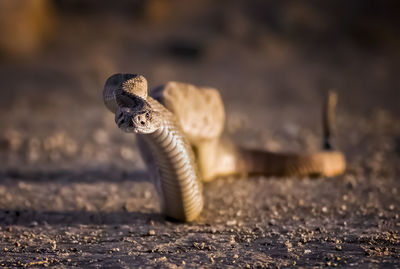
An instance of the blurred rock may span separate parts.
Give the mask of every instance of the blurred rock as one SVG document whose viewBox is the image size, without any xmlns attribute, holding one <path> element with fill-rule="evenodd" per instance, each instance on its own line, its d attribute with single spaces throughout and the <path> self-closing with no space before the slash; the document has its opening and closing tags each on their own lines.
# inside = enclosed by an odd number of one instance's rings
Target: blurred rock
<svg viewBox="0 0 400 269">
<path fill-rule="evenodd" d="M 146 2 L 144 10 L 144 15 L 146 20 L 153 23 L 159 23 L 164 22 L 169 19 L 170 19 L 172 9 L 171 2 L 173 1 L 157 0 L 151 0 Z"/>
<path fill-rule="evenodd" d="M 54 18 L 50 0 L 2 0 L 0 3 L 0 57 L 21 57 L 30 55 L 36 52 L 42 47 L 52 31 Z"/>
<path fill-rule="evenodd" d="M 159 25 L 163 25 L 171 23 L 177 23 L 182 24 L 182 22 L 194 19 L 201 13 L 201 11 L 207 10 L 212 7 L 213 1 L 195 0 L 188 0 L 184 1 L 172 0 L 148 0 L 144 2 L 144 20 L 151 24 Z"/>
<path fill-rule="evenodd" d="M 177 58 L 183 59 L 194 60 L 198 60 L 202 55 L 204 51 L 204 47 L 201 42 L 199 42 L 194 40 L 178 38 L 176 39 L 170 40 L 167 45 L 167 50 L 170 55 Z"/>
</svg>

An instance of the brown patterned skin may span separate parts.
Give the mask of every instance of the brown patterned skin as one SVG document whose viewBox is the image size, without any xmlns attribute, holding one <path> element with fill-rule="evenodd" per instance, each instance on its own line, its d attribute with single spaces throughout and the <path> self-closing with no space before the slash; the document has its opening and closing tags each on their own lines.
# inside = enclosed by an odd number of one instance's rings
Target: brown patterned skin
<svg viewBox="0 0 400 269">
<path fill-rule="evenodd" d="M 163 86 L 156 89 L 148 96 L 146 79 L 142 75 L 120 74 L 112 75 L 107 81 L 103 93 L 104 101 L 107 107 L 116 115 L 115 119 L 118 127 L 127 132 L 133 132 L 139 135 L 139 148 L 148 167 L 155 177 L 162 198 L 165 215 L 181 221 L 192 221 L 199 215 L 203 207 L 203 201 L 201 181 L 209 181 L 219 176 L 251 174 L 257 174 L 281 176 L 333 176 L 343 173 L 346 165 L 344 156 L 341 152 L 329 150 L 308 154 L 287 154 L 243 149 L 234 145 L 228 140 L 221 138 L 225 121 L 225 114 L 222 100 L 217 90 L 208 88 L 199 88 L 192 85 L 176 82 L 170 82 Z M 331 120 L 336 100 L 332 94 L 325 106 L 325 128 L 326 148 L 330 148 Z"/>
<path fill-rule="evenodd" d="M 176 82 L 169 82 L 164 86 L 157 89 L 153 94 L 166 108 L 174 113 L 190 142 L 195 149 L 198 164 L 201 171 L 203 181 L 210 181 L 218 176 L 255 174 L 271 176 L 295 176 L 299 177 L 320 176 L 333 177 L 344 172 L 346 165 L 344 155 L 340 152 L 331 150 L 330 138 L 333 127 L 335 106 L 337 99 L 335 92 L 330 93 L 324 105 L 324 151 L 307 154 L 303 153 L 279 153 L 245 149 L 235 145 L 225 137 L 221 138 L 225 121 L 225 116 L 223 102 L 217 90 L 209 88 L 201 88 L 188 84 Z"/>
</svg>

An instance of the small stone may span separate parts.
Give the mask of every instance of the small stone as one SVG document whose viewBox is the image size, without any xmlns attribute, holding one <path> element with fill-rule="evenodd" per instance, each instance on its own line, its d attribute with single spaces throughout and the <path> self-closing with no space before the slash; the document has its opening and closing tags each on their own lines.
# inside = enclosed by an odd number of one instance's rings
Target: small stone
<svg viewBox="0 0 400 269">
<path fill-rule="evenodd" d="M 95 141 L 99 144 L 103 144 L 107 143 L 109 139 L 108 136 L 107 132 L 106 131 L 102 129 L 98 129 L 98 131 L 97 129 L 93 136 Z"/>
<path fill-rule="evenodd" d="M 312 251 L 308 249 L 306 249 L 305 251 L 304 249 L 304 254 L 310 254 Z"/>
<path fill-rule="evenodd" d="M 150 199 L 152 196 L 150 191 L 145 191 L 144 194 L 144 198 L 146 199 Z"/>
<path fill-rule="evenodd" d="M 383 253 L 385 256 L 389 255 L 389 249 L 387 248 L 386 247 Z"/>
<path fill-rule="evenodd" d="M 134 151 L 127 147 L 122 147 L 120 150 L 120 154 L 123 159 L 127 160 L 131 160 L 135 157 L 135 153 Z"/>
<path fill-rule="evenodd" d="M 32 221 L 29 225 L 30 227 L 34 227 L 38 226 L 38 222 L 36 221 Z"/>
<path fill-rule="evenodd" d="M 237 224 L 237 221 L 235 220 L 228 220 L 226 223 L 227 226 L 233 226 Z"/>
<path fill-rule="evenodd" d="M 151 229 L 151 230 L 148 231 L 148 235 L 150 236 L 154 236 L 156 234 L 155 231 Z"/>
<path fill-rule="evenodd" d="M 335 248 L 336 250 L 341 251 L 342 250 L 342 246 L 341 245 L 337 245 Z"/>
<path fill-rule="evenodd" d="M 234 235 L 231 235 L 230 242 L 230 244 L 235 244 L 236 242 Z"/>
<path fill-rule="evenodd" d="M 167 261 L 167 259 L 164 255 L 163 257 L 161 257 L 157 260 L 160 261 Z"/>
<path fill-rule="evenodd" d="M 325 205 L 323 208 L 322 206 L 322 211 L 323 213 L 327 213 L 328 211 L 328 209 Z"/>
</svg>

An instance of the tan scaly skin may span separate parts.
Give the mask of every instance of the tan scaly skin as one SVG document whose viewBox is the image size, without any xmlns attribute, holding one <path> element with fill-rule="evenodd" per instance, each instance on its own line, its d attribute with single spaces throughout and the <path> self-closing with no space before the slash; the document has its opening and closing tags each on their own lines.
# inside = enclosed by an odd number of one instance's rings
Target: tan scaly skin
<svg viewBox="0 0 400 269">
<path fill-rule="evenodd" d="M 115 114 L 115 119 L 119 128 L 127 132 L 133 132 L 138 135 L 139 147 L 150 172 L 155 176 L 166 216 L 182 221 L 192 221 L 200 214 L 203 207 L 202 186 L 200 181 L 210 181 L 218 176 L 258 174 L 281 176 L 324 176 L 331 177 L 343 173 L 346 165 L 344 155 L 340 152 L 331 150 L 330 139 L 336 99 L 336 95 L 330 94 L 324 107 L 324 151 L 308 154 L 293 154 L 275 153 L 258 150 L 250 150 L 239 148 L 226 139 L 222 140 L 221 135 L 225 121 L 225 115 L 223 103 L 217 90 L 208 88 L 199 88 L 189 84 L 170 82 L 163 86 L 156 89 L 148 96 L 146 79 L 142 75 L 120 74 L 112 75 L 107 81 L 103 93 L 105 105 Z"/>
</svg>

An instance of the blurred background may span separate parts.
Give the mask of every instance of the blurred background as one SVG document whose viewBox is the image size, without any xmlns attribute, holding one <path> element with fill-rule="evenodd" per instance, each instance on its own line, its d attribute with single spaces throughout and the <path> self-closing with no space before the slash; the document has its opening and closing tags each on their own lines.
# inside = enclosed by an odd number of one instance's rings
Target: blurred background
<svg viewBox="0 0 400 269">
<path fill-rule="evenodd" d="M 382 130 L 384 136 L 387 126 L 398 125 L 400 90 L 400 31 L 399 2 L 366 0 L 344 1 L 329 0 L 315 1 L 157 0 L 114 1 L 96 0 L 0 0 L 0 163 L 5 170 L 78 168 L 82 167 L 103 168 L 128 167 L 133 170 L 143 166 L 135 149 L 134 136 L 122 132 L 116 128 L 113 117 L 104 107 L 101 93 L 105 80 L 114 73 L 123 72 L 144 74 L 152 88 L 171 80 L 187 82 L 197 85 L 215 87 L 221 91 L 228 114 L 227 131 L 244 144 L 275 150 L 318 150 L 320 143 L 320 110 L 324 92 L 334 88 L 339 94 L 339 144 L 350 156 L 366 142 L 359 135 L 374 129 Z M 392 138 L 390 146 L 396 147 L 396 138 Z"/>
<path fill-rule="evenodd" d="M 400 0 L 334 0 L 250 1 L 228 0 L 0 0 L 0 264 L 10 267 L 60 265 L 86 268 L 100 265 L 111 267 L 194 267 L 204 266 L 258 268 L 349 266 L 363 268 L 374 265 L 397 267 L 400 255 L 400 18 Z M 230 178 L 219 179 L 204 185 L 205 208 L 195 224 L 178 224 L 167 221 L 160 215 L 159 198 L 144 169 L 133 135 L 124 133 L 115 126 L 114 117 L 105 107 L 102 98 L 103 85 L 109 76 L 119 72 L 144 74 L 151 88 L 173 80 L 217 88 L 221 92 L 227 111 L 226 131 L 236 142 L 248 147 L 278 151 L 311 151 L 321 149 L 321 105 L 326 92 L 332 89 L 338 91 L 337 138 L 334 144 L 347 155 L 348 167 L 346 173 L 334 179 L 282 179 L 258 177 L 236 179 Z"/>
</svg>

